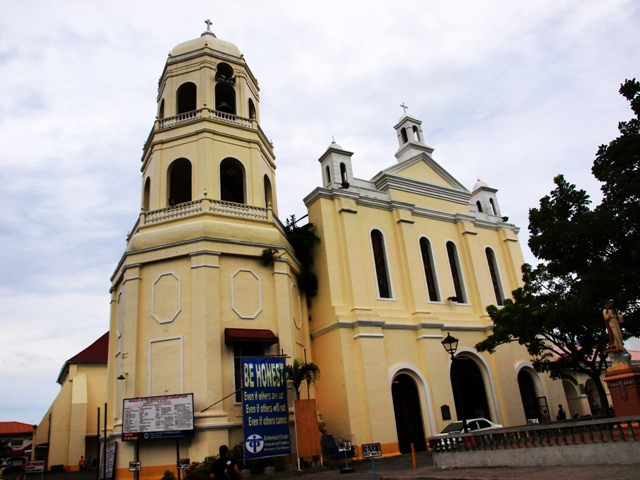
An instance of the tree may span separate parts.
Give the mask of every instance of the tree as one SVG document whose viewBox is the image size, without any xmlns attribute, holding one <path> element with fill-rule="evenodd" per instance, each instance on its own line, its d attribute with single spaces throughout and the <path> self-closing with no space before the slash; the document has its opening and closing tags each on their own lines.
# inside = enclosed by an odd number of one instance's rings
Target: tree
<svg viewBox="0 0 640 480">
<path fill-rule="evenodd" d="M 300 359 L 294 359 L 293 365 L 286 365 L 286 377 L 296 393 L 296 398 L 300 400 L 300 387 L 302 382 L 306 382 L 307 387 L 311 387 L 320 377 L 320 371 L 318 366 L 313 363 L 307 363 Z"/>
<path fill-rule="evenodd" d="M 600 375 L 606 366 L 608 339 L 602 315 L 603 303 L 612 298 L 618 310 L 628 312 L 624 326 L 626 338 L 640 334 L 640 283 L 637 278 L 640 271 L 640 165 L 640 83 L 635 80 L 626 80 L 619 92 L 630 101 L 635 118 L 619 124 L 620 136 L 607 145 L 600 146 L 591 172 L 602 184 L 603 200 L 595 209 L 591 209 L 589 196 L 559 175 L 553 180 L 557 188 L 541 199 L 539 208 L 532 208 L 529 213 L 530 249 L 541 262 L 535 268 L 527 264 L 522 267 L 524 286 L 512 292 L 513 298 L 505 301 L 502 309 L 492 305 L 486 308 L 494 324 L 492 334 L 475 346 L 478 350 L 493 353 L 499 345 L 516 341 L 527 348 L 536 371 L 549 373 L 551 377 L 557 379 L 570 370 L 588 375 L 595 383 L 601 402 L 607 401 Z"/>
<path fill-rule="evenodd" d="M 10 444 L 11 444 L 10 440 L 1 440 L 0 438 L 0 457 L 10 456 L 12 452 L 12 450 Z"/>
<path fill-rule="evenodd" d="M 320 242 L 320 238 L 315 234 L 315 227 L 312 223 L 308 223 L 302 226 L 297 226 L 297 221 L 294 214 L 286 221 L 285 232 L 287 239 L 294 249 L 295 255 L 302 268 L 298 275 L 298 285 L 301 291 L 305 293 L 307 298 L 307 303 L 310 304 L 310 299 L 318 294 L 318 281 L 317 277 L 311 270 L 314 260 L 312 252 L 315 245 Z"/>
</svg>

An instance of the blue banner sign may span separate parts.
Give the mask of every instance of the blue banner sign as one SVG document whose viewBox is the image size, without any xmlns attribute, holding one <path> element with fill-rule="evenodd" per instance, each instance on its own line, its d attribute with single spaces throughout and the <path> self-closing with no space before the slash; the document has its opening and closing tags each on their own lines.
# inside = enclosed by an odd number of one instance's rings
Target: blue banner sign
<svg viewBox="0 0 640 480">
<path fill-rule="evenodd" d="M 290 441 L 287 400 L 287 385 L 285 373 L 285 357 L 244 357 L 241 359 L 242 377 L 243 420 L 244 426 L 245 452 L 246 459 L 252 459 L 290 454 Z"/>
</svg>

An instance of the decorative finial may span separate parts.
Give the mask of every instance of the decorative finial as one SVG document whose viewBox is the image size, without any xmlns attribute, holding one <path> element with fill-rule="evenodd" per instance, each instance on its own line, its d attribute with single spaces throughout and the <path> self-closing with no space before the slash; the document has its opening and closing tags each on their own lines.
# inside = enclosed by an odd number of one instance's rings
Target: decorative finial
<svg viewBox="0 0 640 480">
<path fill-rule="evenodd" d="M 212 22 L 209 20 L 211 19 L 208 19 L 203 22 L 206 24 L 207 24 L 207 31 L 211 32 L 210 26 L 211 28 Z"/>
<path fill-rule="evenodd" d="M 403 109 L 405 115 L 408 107 L 409 106 L 406 106 L 404 102 L 400 105 Z"/>
</svg>

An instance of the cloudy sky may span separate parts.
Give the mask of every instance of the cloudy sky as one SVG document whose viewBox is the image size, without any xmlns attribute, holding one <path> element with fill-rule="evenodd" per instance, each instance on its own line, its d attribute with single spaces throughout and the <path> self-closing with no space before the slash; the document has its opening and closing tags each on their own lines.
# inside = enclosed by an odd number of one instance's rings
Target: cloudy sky
<svg viewBox="0 0 640 480">
<path fill-rule="evenodd" d="M 0 0 L 0 395 L 0 421 L 39 422 L 60 389 L 55 381 L 64 362 L 108 331 L 110 279 L 141 206 L 140 156 L 155 116 L 157 83 L 169 51 L 178 43 L 200 36 L 209 17 L 215 35 L 238 46 L 261 85 L 261 126 L 275 144 L 280 217 L 306 214 L 302 198 L 322 181 L 317 160 L 334 138 L 342 147 L 353 152 L 354 175 L 367 179 L 394 163 L 397 143 L 393 127 L 402 114 L 401 103 L 405 102 L 409 113 L 422 120 L 426 142 L 435 149 L 434 158 L 470 190 L 478 178 L 497 189 L 502 212 L 521 228 L 520 236 L 527 261 L 535 262 L 526 248 L 528 210 L 553 188 L 552 178 L 560 172 L 599 201 L 599 186 L 589 172 L 597 147 L 617 136 L 617 122 L 631 117 L 629 106 L 617 91 L 624 79 L 640 77 L 640 6 L 637 0 L 439 1 L 392 2 L 379 0 L 259 1 L 41 1 Z"/>
</svg>

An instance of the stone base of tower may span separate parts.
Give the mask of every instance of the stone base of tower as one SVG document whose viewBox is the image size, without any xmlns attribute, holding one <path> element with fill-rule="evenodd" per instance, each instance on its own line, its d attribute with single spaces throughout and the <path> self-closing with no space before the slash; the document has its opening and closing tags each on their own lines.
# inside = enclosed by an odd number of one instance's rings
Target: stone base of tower
<svg viewBox="0 0 640 480">
<path fill-rule="evenodd" d="M 607 370 L 604 379 L 608 386 L 611 397 L 612 405 L 616 416 L 620 417 L 640 415 L 640 367 L 627 365 L 622 363 L 614 363 L 614 365 Z"/>
</svg>

